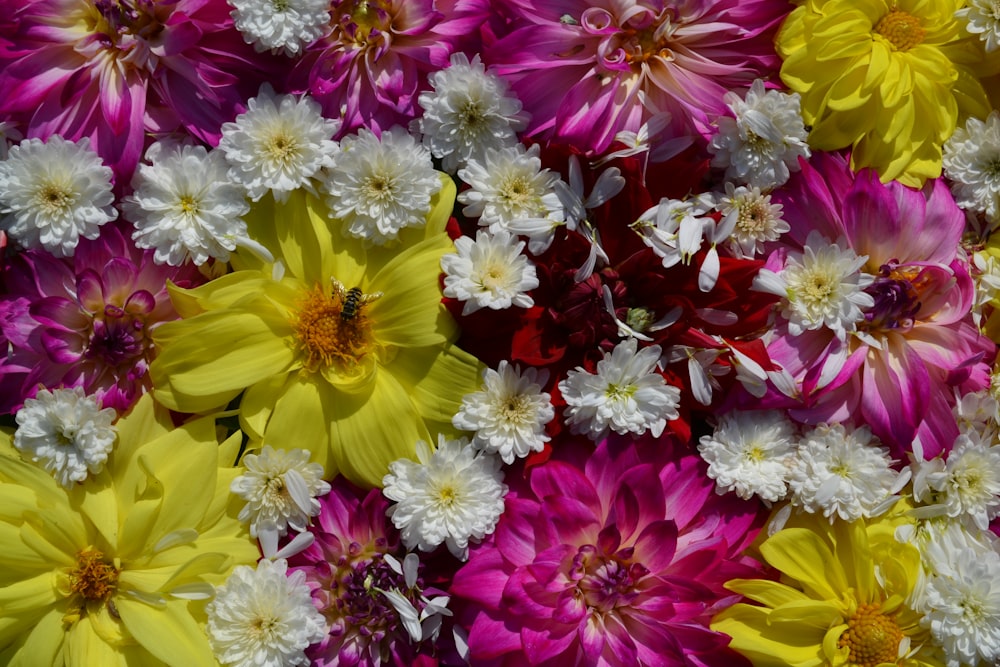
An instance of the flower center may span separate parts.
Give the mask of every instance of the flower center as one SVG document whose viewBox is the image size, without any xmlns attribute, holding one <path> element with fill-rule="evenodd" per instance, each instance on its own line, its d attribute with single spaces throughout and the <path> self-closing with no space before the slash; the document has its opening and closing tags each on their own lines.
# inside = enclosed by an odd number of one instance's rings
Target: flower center
<svg viewBox="0 0 1000 667">
<path fill-rule="evenodd" d="M 300 304 L 297 317 L 293 323 L 294 332 L 298 347 L 306 356 L 304 367 L 310 371 L 332 368 L 342 371 L 352 371 L 374 348 L 371 323 L 364 311 L 366 303 L 379 297 L 381 293 L 366 295 L 357 287 L 346 291 L 339 282 L 334 281 L 335 289 L 330 294 L 318 286 L 309 292 Z"/>
<path fill-rule="evenodd" d="M 158 58 L 152 52 L 150 43 L 158 39 L 171 12 L 175 3 L 155 2 L 151 0 L 95 0 L 92 5 L 91 14 L 87 15 L 88 32 L 96 37 L 102 46 L 112 51 L 117 60 L 130 67 L 153 71 L 158 63 Z M 87 7 L 92 3 L 84 3 Z"/>
<path fill-rule="evenodd" d="M 763 236 L 770 230 L 772 221 L 768 206 L 760 199 L 753 199 L 740 205 L 737 222 L 737 228 L 743 235 L 754 238 Z"/>
<path fill-rule="evenodd" d="M 878 277 L 864 290 L 874 298 L 874 304 L 869 311 L 865 313 L 866 329 L 873 330 L 903 329 L 907 330 L 913 326 L 914 318 L 922 306 L 919 287 L 923 283 L 917 267 L 898 267 L 893 260 L 880 267 Z"/>
<path fill-rule="evenodd" d="M 884 663 L 896 663 L 899 658 L 899 645 L 903 638 L 903 633 L 895 621 L 882 613 L 878 604 L 860 605 L 855 615 L 848 621 L 848 629 L 843 633 L 838 641 L 838 648 L 849 648 L 849 665 L 859 667 L 872 667 Z"/>
<path fill-rule="evenodd" d="M 59 184 L 49 182 L 43 185 L 36 194 L 36 205 L 49 216 L 54 217 L 67 213 L 73 206 L 76 199 L 75 194 L 64 186 Z"/>
<path fill-rule="evenodd" d="M 648 569 L 638 563 L 631 563 L 631 549 L 625 549 L 611 556 L 601 555 L 593 545 L 583 545 L 573 559 L 568 578 L 577 582 L 573 594 L 581 600 L 590 610 L 602 613 L 610 612 L 617 608 L 630 605 L 639 594 L 637 588 L 640 580 L 649 573 Z"/>
<path fill-rule="evenodd" d="M 394 180 L 391 175 L 384 173 L 378 173 L 367 177 L 364 181 L 364 188 L 366 196 L 371 200 L 386 202 L 391 202 L 394 198 Z"/>
<path fill-rule="evenodd" d="M 103 553 L 95 549 L 85 549 L 77 553 L 77 567 L 69 573 L 70 585 L 72 591 L 79 594 L 88 601 L 105 601 L 113 594 L 117 587 L 119 571 L 114 565 L 106 561 Z"/>
<path fill-rule="evenodd" d="M 393 17 L 390 13 L 391 3 L 384 0 L 347 0 L 334 3 L 334 18 L 332 22 L 334 29 L 332 35 L 333 39 L 347 46 L 357 48 L 372 47 L 387 42 L 385 34 L 391 32 Z"/>
<path fill-rule="evenodd" d="M 607 69 L 616 70 L 643 63 L 655 57 L 671 62 L 675 57 L 670 44 L 670 39 L 679 26 L 673 20 L 673 11 L 668 8 L 656 13 L 649 8 L 633 7 L 631 15 L 624 22 L 617 26 L 619 19 L 606 9 L 591 7 L 583 12 L 580 23 L 584 30 L 593 35 L 599 35 L 601 39 L 598 49 L 599 60 Z"/>
<path fill-rule="evenodd" d="M 290 4 L 289 0 L 271 0 L 272 8 L 277 12 L 284 12 L 288 10 Z"/>
<path fill-rule="evenodd" d="M 85 353 L 86 357 L 100 362 L 105 366 L 116 368 L 126 365 L 137 366 L 142 363 L 151 347 L 151 343 L 146 336 L 146 326 L 140 313 L 133 313 L 110 304 L 105 306 L 103 313 L 95 317 L 91 337 Z"/>
<path fill-rule="evenodd" d="M 297 158 L 298 154 L 298 143 L 294 137 L 285 132 L 281 131 L 271 136 L 268 140 L 264 150 L 269 159 L 273 162 L 284 164 L 288 164 Z"/>
<path fill-rule="evenodd" d="M 884 37 L 896 51 L 906 51 L 920 44 L 924 40 L 925 32 L 920 23 L 920 19 L 908 13 L 893 8 L 889 13 L 882 17 L 874 28 L 875 32 Z"/>
</svg>

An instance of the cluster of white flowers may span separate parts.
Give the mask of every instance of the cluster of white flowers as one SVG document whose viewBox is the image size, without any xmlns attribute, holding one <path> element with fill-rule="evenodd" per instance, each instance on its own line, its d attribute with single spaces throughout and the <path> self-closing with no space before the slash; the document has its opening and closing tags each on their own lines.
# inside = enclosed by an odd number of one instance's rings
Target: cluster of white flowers
<svg viewBox="0 0 1000 667">
<path fill-rule="evenodd" d="M 88 137 L 72 143 L 55 134 L 47 140 L 28 139 L 11 148 L 6 158 L 0 162 L 0 227 L 25 249 L 40 248 L 58 257 L 72 257 L 81 238 L 97 239 L 102 225 L 117 218 L 112 189 L 113 173 L 90 146 Z"/>
<path fill-rule="evenodd" d="M 87 395 L 81 387 L 70 389 L 40 390 L 35 397 L 25 400 L 23 407 L 16 413 L 15 420 L 18 425 L 13 438 L 13 445 L 28 458 L 50 472 L 63 487 L 68 488 L 87 479 L 88 475 L 101 472 L 118 435 L 113 423 L 118 415 L 113 408 L 102 408 L 97 399 Z"/>
<path fill-rule="evenodd" d="M 994 110 L 985 121 L 972 117 L 967 120 L 964 127 L 958 126 L 943 147 L 943 170 L 952 182 L 952 191 L 959 206 L 974 211 L 985 213 L 987 219 L 995 223 L 1000 222 L 1000 112 Z"/>
<path fill-rule="evenodd" d="M 525 243 L 509 232 L 502 229 L 492 233 L 486 230 L 478 230 L 475 241 L 464 235 L 454 241 L 457 253 L 444 254 L 441 259 L 441 265 L 445 274 L 443 295 L 464 302 L 462 314 L 466 315 L 485 307 L 496 310 L 509 308 L 513 306 L 528 308 L 534 304 L 532 297 L 526 293 L 539 286 L 534 264 L 522 253 Z"/>
<path fill-rule="evenodd" d="M 401 532 L 402 541 L 407 548 L 431 551 L 444 542 L 455 557 L 466 560 L 470 540 L 479 540 L 492 533 L 504 509 L 504 497 L 507 492 L 499 457 L 474 449 L 465 438 L 450 440 L 440 434 L 437 449 L 432 452 L 427 442 L 419 441 L 416 446 L 418 462 L 402 459 L 392 462 L 383 480 L 384 495 L 395 502 L 386 513 Z"/>
<path fill-rule="evenodd" d="M 243 36 L 246 42 L 253 45 L 257 52 L 270 51 L 276 53 L 282 52 L 288 56 L 297 56 L 311 43 L 323 35 L 330 23 L 330 0 L 226 0 L 234 9 L 231 13 L 236 28 Z"/>
</svg>

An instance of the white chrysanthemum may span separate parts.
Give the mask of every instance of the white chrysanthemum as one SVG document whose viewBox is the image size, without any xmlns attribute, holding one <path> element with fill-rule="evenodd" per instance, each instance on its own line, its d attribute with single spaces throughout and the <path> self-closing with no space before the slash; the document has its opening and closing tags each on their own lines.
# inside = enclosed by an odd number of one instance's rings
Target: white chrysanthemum
<svg viewBox="0 0 1000 667">
<path fill-rule="evenodd" d="M 246 225 L 241 217 L 250 210 L 244 188 L 228 179 L 228 165 L 221 152 L 198 146 L 166 145 L 157 141 L 147 150 L 146 157 L 150 164 L 140 164 L 133 179 L 134 193 L 123 201 L 123 209 L 135 227 L 132 237 L 138 247 L 154 250 L 154 261 L 177 266 L 189 260 L 198 266 L 213 258 L 226 262 L 239 241 L 247 236 Z"/>
<path fill-rule="evenodd" d="M 452 423 L 457 428 L 475 432 L 471 445 L 486 452 L 499 455 L 506 464 L 511 464 L 514 460 L 542 450 L 549 437 L 545 432 L 545 425 L 554 418 L 554 410 L 548 393 L 541 391 L 548 378 L 548 371 L 528 368 L 522 373 L 520 367 L 513 367 L 505 360 L 501 360 L 496 371 L 488 368 L 483 372 L 483 390 L 465 395 L 458 413 L 453 418 Z"/>
<path fill-rule="evenodd" d="M 993 111 L 985 121 L 975 118 L 969 118 L 964 127 L 958 126 L 943 147 L 943 165 L 945 173 L 952 182 L 952 191 L 959 206 L 975 211 L 984 212 L 990 221 L 1000 221 L 1000 111 Z"/>
<path fill-rule="evenodd" d="M 256 51 L 284 52 L 286 56 L 297 56 L 311 43 L 323 35 L 330 23 L 329 0 L 226 0 L 235 9 L 231 13 L 236 28 L 243 36 L 246 43 L 253 45 Z"/>
<path fill-rule="evenodd" d="M 492 533 L 503 510 L 507 487 L 503 482 L 500 459 L 495 456 L 476 451 L 465 438 L 449 440 L 440 434 L 437 448 L 433 453 L 426 442 L 419 440 L 415 449 L 420 463 L 402 458 L 391 463 L 383 482 L 385 496 L 396 502 L 387 512 L 407 548 L 429 551 L 444 543 L 455 557 L 466 560 L 470 540 L 479 540 Z"/>
<path fill-rule="evenodd" d="M 807 330 L 827 328 L 834 332 L 840 340 L 845 340 L 848 333 L 855 331 L 857 323 L 864 319 L 862 309 L 874 306 L 874 298 L 863 290 L 874 281 L 874 277 L 860 270 L 867 260 L 867 256 L 858 256 L 842 237 L 834 244 L 815 230 L 809 234 L 802 253 L 790 253 L 782 271 L 778 274 L 762 268 L 754 279 L 754 289 L 782 296 L 781 313 L 788 321 L 788 332 L 795 337 Z"/>
<path fill-rule="evenodd" d="M 285 450 L 264 446 L 259 454 L 249 453 L 243 456 L 241 462 L 246 471 L 231 482 L 230 491 L 248 503 L 239 512 L 238 520 L 250 523 L 250 532 L 253 537 L 260 537 L 262 543 L 276 545 L 278 537 L 286 535 L 289 528 L 300 532 L 306 529 L 311 519 L 320 513 L 320 505 L 316 497 L 329 493 L 330 485 L 322 479 L 323 467 L 317 463 L 310 463 L 310 452 L 304 449 Z"/>
<path fill-rule="evenodd" d="M 526 150 L 521 144 L 511 147 L 486 151 L 482 160 L 470 160 L 465 168 L 458 170 L 458 176 L 472 187 L 459 193 L 457 199 L 464 205 L 463 214 L 470 217 L 478 217 L 480 226 L 489 226 L 492 232 L 504 229 L 507 224 L 517 219 L 548 220 L 561 223 L 564 219 L 563 206 L 555 191 L 555 184 L 559 176 L 542 167 L 537 143 Z"/>
<path fill-rule="evenodd" d="M 765 91 L 764 82 L 757 78 L 742 100 L 736 92 L 727 92 L 724 99 L 736 118 L 721 116 L 718 121 L 718 132 L 707 146 L 713 154 L 712 166 L 726 169 L 726 177 L 763 189 L 769 189 L 782 185 L 788 180 L 790 173 L 799 170 L 799 157 L 809 158 L 810 150 L 806 142 L 807 135 L 800 109 L 800 96 L 796 93 L 789 94 L 773 90 Z"/>
<path fill-rule="evenodd" d="M 326 182 L 327 202 L 332 218 L 343 221 L 343 234 L 381 245 L 396 239 L 403 228 L 423 226 L 432 204 L 430 199 L 443 187 L 438 172 L 434 170 L 429 151 L 400 127 L 394 127 L 377 137 L 368 129 L 360 129 L 358 134 L 346 137 L 341 142 L 341 151 L 336 158 L 334 168 L 329 171 Z"/>
<path fill-rule="evenodd" d="M 956 17 L 966 20 L 966 29 L 969 33 L 978 35 L 983 42 L 987 53 L 1000 49 L 1000 0 L 968 0 L 968 6 L 955 12 Z"/>
<path fill-rule="evenodd" d="M 486 230 L 479 230 L 475 241 L 463 235 L 454 242 L 457 252 L 441 256 L 441 266 L 445 273 L 443 295 L 465 302 L 462 313 L 466 315 L 484 307 L 496 310 L 517 306 L 527 308 L 534 304 L 533 298 L 526 293 L 539 285 L 534 264 L 522 253 L 525 243 L 505 230 L 492 233 Z"/>
<path fill-rule="evenodd" d="M 39 464 L 65 488 L 69 488 L 102 470 L 118 434 L 112 424 L 118 415 L 113 408 L 102 408 L 97 399 L 86 395 L 81 386 L 70 389 L 40 390 L 33 399 L 25 399 L 23 407 L 14 415 L 18 426 L 13 439 L 13 445 L 32 461 Z"/>
<path fill-rule="evenodd" d="M 102 225 L 117 218 L 112 187 L 113 172 L 90 147 L 89 137 L 74 143 L 56 135 L 44 142 L 39 139 L 28 139 L 10 149 L 7 159 L 0 162 L 0 226 L 24 248 L 41 248 L 58 257 L 72 257 L 81 237 L 96 240 Z"/>
<path fill-rule="evenodd" d="M 795 426 L 779 411 L 734 411 L 722 415 L 712 435 L 701 436 L 698 446 L 699 453 L 708 464 L 707 475 L 716 481 L 716 493 L 735 492 L 739 498 L 748 499 L 756 495 L 768 503 L 780 500 L 786 496 L 789 467 L 794 451 L 795 441 Z"/>
<path fill-rule="evenodd" d="M 256 569 L 243 565 L 236 567 L 224 585 L 218 587 L 215 597 L 206 607 L 208 639 L 216 657 L 221 664 L 239 667 L 290 667 L 310 664 L 304 650 L 309 646 L 323 639 L 328 633 L 327 621 L 312 603 L 310 587 L 305 582 L 306 571 L 298 570 L 288 574 L 287 560 L 279 559 L 273 561 L 265 558 L 258 562 Z"/>
<path fill-rule="evenodd" d="M 929 627 L 934 641 L 944 649 L 947 667 L 958 667 L 962 665 L 996 665 L 1000 660 L 1000 555 L 995 551 L 981 551 L 974 549 L 942 551 L 933 558 L 935 570 L 923 586 L 921 605 L 924 615 L 923 624 Z M 937 544 L 928 546 L 930 551 L 941 550 Z"/>
<path fill-rule="evenodd" d="M 956 421 L 961 431 L 973 431 L 983 435 L 996 434 L 1000 426 L 1000 403 L 988 388 L 979 391 L 966 393 L 957 401 L 953 411 Z"/>
<path fill-rule="evenodd" d="M 734 256 L 742 258 L 753 258 L 764 253 L 764 244 L 775 241 L 783 234 L 790 230 L 790 226 L 782 217 L 782 204 L 772 204 L 770 195 L 761 193 L 758 187 L 735 186 L 728 180 L 725 184 L 726 194 L 719 196 L 717 209 L 722 215 L 721 227 L 732 227 L 728 245 Z"/>
<path fill-rule="evenodd" d="M 323 167 L 329 165 L 338 147 L 332 139 L 341 121 L 323 118 L 319 104 L 307 96 L 276 95 L 269 84 L 263 84 L 257 97 L 249 99 L 246 111 L 234 121 L 223 124 L 219 146 L 230 165 L 230 178 L 244 186 L 253 201 L 258 201 L 270 189 L 277 201 L 285 201 L 291 192 L 301 187 L 311 187 L 310 179 Z"/>
<path fill-rule="evenodd" d="M 837 517 L 848 522 L 877 515 L 887 510 L 894 496 L 909 480 L 909 472 L 902 474 L 891 468 L 892 461 L 886 449 L 881 447 L 868 428 L 864 427 L 848 432 L 842 424 L 821 424 L 804 436 L 792 460 L 789 476 L 789 486 L 792 492 L 792 503 L 812 513 L 821 513 L 833 522 Z"/>
<path fill-rule="evenodd" d="M 631 433 L 642 434 L 648 431 L 658 438 L 665 428 L 666 422 L 677 418 L 680 393 L 678 388 L 668 384 L 656 370 L 662 349 L 655 344 L 638 351 L 636 338 L 628 338 L 620 343 L 597 364 L 596 374 L 591 374 L 581 367 L 568 371 L 566 378 L 558 384 L 567 406 L 565 417 L 573 432 L 585 434 L 595 441 L 601 439 L 611 430 L 620 434 Z"/>
<path fill-rule="evenodd" d="M 1000 445 L 992 446 L 975 431 L 968 431 L 958 436 L 952 449 L 947 455 L 946 461 L 939 457 L 929 460 L 916 459 L 911 465 L 913 469 L 913 490 L 915 499 L 930 506 L 922 509 L 925 515 L 940 514 L 955 519 L 967 520 L 981 530 L 986 530 L 990 522 L 1000 514 Z"/>
<path fill-rule="evenodd" d="M 516 132 L 525 128 L 527 117 L 518 98 L 508 95 L 508 86 L 505 80 L 491 73 L 486 72 L 478 54 L 470 62 L 465 54 L 457 53 L 451 55 L 450 67 L 430 74 L 428 80 L 434 90 L 421 92 L 418 101 L 424 112 L 418 124 L 423 140 L 435 157 L 442 159 L 442 169 L 452 174 L 472 157 L 481 162 L 486 150 L 514 146 L 517 142 Z"/>
</svg>

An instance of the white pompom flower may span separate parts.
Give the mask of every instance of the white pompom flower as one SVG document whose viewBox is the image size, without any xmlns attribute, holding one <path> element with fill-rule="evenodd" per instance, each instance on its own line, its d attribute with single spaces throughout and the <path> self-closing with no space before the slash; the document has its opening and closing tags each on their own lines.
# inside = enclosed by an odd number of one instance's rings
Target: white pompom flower
<svg viewBox="0 0 1000 667">
<path fill-rule="evenodd" d="M 475 240 L 464 236 L 455 241 L 456 253 L 443 255 L 441 265 L 445 274 L 443 295 L 464 302 L 462 314 L 466 315 L 485 307 L 495 310 L 505 309 L 514 306 L 529 308 L 535 304 L 528 292 L 539 285 L 534 264 L 522 253 L 525 243 L 509 232 L 501 229 L 492 234 L 485 230 L 479 230 Z"/>
<path fill-rule="evenodd" d="M 300 55 L 307 46 L 322 36 L 330 24 L 330 0 L 226 0 L 234 9 L 231 13 L 236 28 L 243 36 L 245 41 L 259 52 L 268 51 L 275 53 L 281 52 L 290 57 Z"/>
</svg>

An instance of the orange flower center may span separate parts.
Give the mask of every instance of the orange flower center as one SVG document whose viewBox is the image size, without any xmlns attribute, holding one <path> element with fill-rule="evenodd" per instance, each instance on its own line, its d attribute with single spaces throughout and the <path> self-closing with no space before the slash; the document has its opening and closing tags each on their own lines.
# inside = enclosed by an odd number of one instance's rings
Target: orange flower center
<svg viewBox="0 0 1000 667">
<path fill-rule="evenodd" d="M 895 621 L 890 617 L 883 614 L 878 604 L 860 605 L 855 615 L 848 621 L 848 628 L 841 636 L 837 643 L 840 648 L 849 647 L 848 664 L 852 667 L 872 667 L 884 663 L 894 664 L 898 662 L 899 647 L 904 635 Z"/>
<path fill-rule="evenodd" d="M 366 304 L 380 295 L 363 295 L 359 289 L 344 290 L 340 284 L 335 282 L 335 288 L 331 294 L 318 286 L 309 292 L 300 304 L 296 320 L 293 325 L 296 340 L 299 348 L 305 356 L 305 368 L 310 371 L 316 371 L 326 368 L 349 371 L 355 368 L 361 360 L 374 349 L 371 322 L 365 313 Z"/>
<path fill-rule="evenodd" d="M 920 44 L 924 39 L 925 31 L 921 26 L 920 19 L 906 12 L 895 9 L 892 9 L 889 13 L 882 17 L 874 28 L 875 32 L 881 35 L 889 41 L 895 50 L 906 51 Z"/>
<path fill-rule="evenodd" d="M 103 553 L 95 549 L 85 549 L 77 553 L 77 567 L 69 573 L 70 587 L 73 592 L 79 594 L 88 601 L 103 601 L 108 599 L 116 589 L 118 581 L 119 571 L 114 565 L 106 561 Z"/>
</svg>

